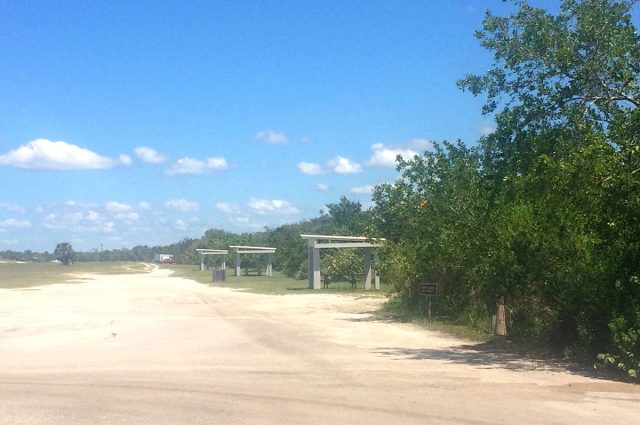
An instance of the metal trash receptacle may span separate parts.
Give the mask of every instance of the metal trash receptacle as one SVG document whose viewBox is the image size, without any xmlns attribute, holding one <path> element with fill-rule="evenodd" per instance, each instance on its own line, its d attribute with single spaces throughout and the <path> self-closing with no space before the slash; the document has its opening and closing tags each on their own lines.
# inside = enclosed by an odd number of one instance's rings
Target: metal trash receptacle
<svg viewBox="0 0 640 425">
<path fill-rule="evenodd" d="M 226 279 L 226 271 L 223 269 L 214 269 L 212 278 L 214 282 L 219 281 L 225 281 Z"/>
</svg>

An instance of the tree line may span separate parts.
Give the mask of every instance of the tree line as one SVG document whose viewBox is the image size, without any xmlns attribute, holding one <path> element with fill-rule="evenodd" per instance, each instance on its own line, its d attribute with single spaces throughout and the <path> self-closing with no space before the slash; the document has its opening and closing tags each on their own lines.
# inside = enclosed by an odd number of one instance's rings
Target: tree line
<svg viewBox="0 0 640 425">
<path fill-rule="evenodd" d="M 495 56 L 492 68 L 483 75 L 469 75 L 458 82 L 461 89 L 487 98 L 482 112 L 495 116 L 496 130 L 471 147 L 458 142 L 437 144 L 433 151 L 406 161 L 399 158 L 398 169 L 402 176 L 396 183 L 377 186 L 374 193 L 373 228 L 389 240 L 383 268 L 394 280 L 396 301 L 403 309 L 415 309 L 421 301 L 412 283 L 425 280 L 440 282 L 446 314 L 482 322 L 498 301 L 506 303 L 512 335 L 535 339 L 597 357 L 636 378 L 640 370 L 640 92 L 640 38 L 630 16 L 636 1 L 592 0 L 564 0 L 556 16 L 518 0 L 512 16 L 500 17 L 488 12 L 477 38 Z"/>
</svg>

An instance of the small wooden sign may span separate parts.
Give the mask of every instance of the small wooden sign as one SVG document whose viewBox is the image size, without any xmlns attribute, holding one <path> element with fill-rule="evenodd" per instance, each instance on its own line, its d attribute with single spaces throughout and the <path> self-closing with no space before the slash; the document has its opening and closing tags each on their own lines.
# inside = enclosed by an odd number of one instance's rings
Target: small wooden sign
<svg viewBox="0 0 640 425">
<path fill-rule="evenodd" d="M 431 283 L 419 283 L 418 286 L 419 291 L 419 295 L 436 295 L 437 289 L 437 284 Z"/>
</svg>

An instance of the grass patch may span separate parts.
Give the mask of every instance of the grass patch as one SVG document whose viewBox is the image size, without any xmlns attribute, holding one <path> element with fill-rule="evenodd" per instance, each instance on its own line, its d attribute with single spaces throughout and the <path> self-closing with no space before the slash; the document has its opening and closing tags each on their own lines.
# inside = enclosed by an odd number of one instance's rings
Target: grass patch
<svg viewBox="0 0 640 425">
<path fill-rule="evenodd" d="M 429 322 L 426 314 L 420 311 L 401 309 L 393 300 L 389 300 L 377 313 L 378 316 L 389 318 L 403 322 L 415 324 L 426 329 L 437 331 L 460 338 L 476 342 L 488 342 L 493 340 L 494 338 L 489 329 L 488 325 L 486 330 L 481 329 L 473 325 L 454 321 L 446 317 L 434 316 L 432 322 Z"/>
<path fill-rule="evenodd" d="M 75 263 L 71 266 L 64 266 L 59 263 L 24 263 L 8 262 L 6 263 L 0 263 L 0 288 L 10 289 L 15 288 L 23 288 L 48 284 L 65 283 L 71 282 L 75 279 L 74 275 L 85 273 L 102 274 L 124 274 L 143 273 L 149 270 L 148 265 L 143 263 L 125 262 L 81 262 Z"/>
<path fill-rule="evenodd" d="M 447 320 L 448 319 L 435 318 L 431 324 L 424 318 L 424 326 L 429 329 L 442 332 L 460 338 L 478 342 L 487 342 L 494 339 L 493 335 L 489 332 L 485 332 L 471 326 L 452 322 Z"/>
<path fill-rule="evenodd" d="M 174 271 L 173 276 L 189 279 L 212 286 L 239 289 L 254 293 L 273 295 L 298 294 L 338 293 L 358 295 L 378 296 L 382 297 L 386 294 L 384 285 L 381 290 L 364 291 L 361 283 L 359 288 L 353 289 L 350 283 L 346 282 L 332 282 L 329 289 L 323 289 L 319 291 L 307 288 L 307 280 L 297 280 L 286 276 L 278 271 L 274 271 L 272 277 L 260 276 L 253 275 L 247 276 L 234 276 L 234 269 L 227 269 L 226 281 L 222 282 L 212 282 L 212 270 L 204 271 L 200 271 L 199 265 L 192 265 L 164 264 L 159 267 Z"/>
</svg>

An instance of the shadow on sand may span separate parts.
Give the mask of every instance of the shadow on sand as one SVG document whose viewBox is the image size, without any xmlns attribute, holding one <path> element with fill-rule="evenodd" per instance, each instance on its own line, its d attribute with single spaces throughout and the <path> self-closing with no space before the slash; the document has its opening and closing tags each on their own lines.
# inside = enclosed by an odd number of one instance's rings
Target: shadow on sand
<svg viewBox="0 0 640 425">
<path fill-rule="evenodd" d="M 500 338 L 492 341 L 454 345 L 442 348 L 378 347 L 372 351 L 376 354 L 389 357 L 395 360 L 435 360 L 450 363 L 468 365 L 484 369 L 500 368 L 516 372 L 539 371 L 563 372 L 596 379 L 612 380 L 622 382 L 631 382 L 627 377 L 615 372 L 597 369 L 590 365 L 573 362 L 545 353 L 532 353 L 526 348 L 526 344 L 504 338 Z M 358 317 L 343 319 L 353 322 L 407 323 L 406 321 L 390 316 L 382 316 L 373 311 L 356 313 Z"/>
</svg>

